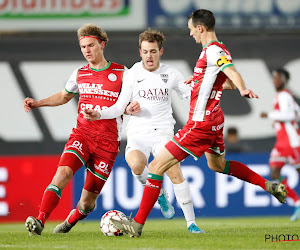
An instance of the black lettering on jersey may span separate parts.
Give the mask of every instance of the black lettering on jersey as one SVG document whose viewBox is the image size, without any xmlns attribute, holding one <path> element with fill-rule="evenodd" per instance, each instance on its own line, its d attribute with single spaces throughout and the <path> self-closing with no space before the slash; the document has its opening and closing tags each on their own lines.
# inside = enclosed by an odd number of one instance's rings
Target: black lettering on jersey
<svg viewBox="0 0 300 250">
<path fill-rule="evenodd" d="M 226 64 L 231 63 L 226 57 L 227 56 L 223 56 L 221 57 L 217 60 L 216 65 L 219 67 L 221 67 Z"/>
</svg>

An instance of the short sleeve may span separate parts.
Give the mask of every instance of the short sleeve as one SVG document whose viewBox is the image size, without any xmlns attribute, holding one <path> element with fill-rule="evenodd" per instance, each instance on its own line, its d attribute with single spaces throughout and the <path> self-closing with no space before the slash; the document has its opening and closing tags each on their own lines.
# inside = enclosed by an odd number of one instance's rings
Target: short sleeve
<svg viewBox="0 0 300 250">
<path fill-rule="evenodd" d="M 210 65 L 215 65 L 222 71 L 224 71 L 224 69 L 230 66 L 234 66 L 230 58 L 229 60 L 229 55 L 226 55 L 225 51 L 222 48 L 215 45 L 211 45 L 207 50 L 207 60 Z"/>
<path fill-rule="evenodd" d="M 65 90 L 69 93 L 78 94 L 79 92 L 77 82 L 77 77 L 78 69 L 76 69 L 72 74 L 67 82 L 65 86 Z"/>
<path fill-rule="evenodd" d="M 183 83 L 185 82 L 185 80 L 183 76 L 179 71 L 174 69 L 175 81 L 175 85 L 174 89 L 177 93 L 178 95 L 181 99 L 189 97 L 191 94 L 191 86 L 187 84 Z"/>
</svg>

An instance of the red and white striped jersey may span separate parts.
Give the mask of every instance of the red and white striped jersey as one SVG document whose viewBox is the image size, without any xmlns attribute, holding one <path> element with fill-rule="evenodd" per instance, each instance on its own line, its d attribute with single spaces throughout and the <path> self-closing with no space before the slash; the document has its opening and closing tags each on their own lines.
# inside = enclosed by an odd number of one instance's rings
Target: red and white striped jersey
<svg viewBox="0 0 300 250">
<path fill-rule="evenodd" d="M 117 101 L 121 90 L 124 70 L 125 70 L 125 66 L 110 62 L 105 68 L 97 70 L 89 67 L 89 65 L 80 68 L 74 71 L 67 83 L 66 82 L 65 90 L 70 93 L 79 93 L 80 97 L 78 105 L 77 129 L 89 135 L 105 137 L 111 140 L 117 141 L 121 139 L 122 117 L 120 116 L 114 119 L 90 121 L 85 120 L 82 113 L 84 109 L 93 109 L 97 111 L 110 107 Z"/>
<path fill-rule="evenodd" d="M 229 52 L 226 48 L 224 44 L 218 41 L 212 41 L 204 46 L 199 58 L 194 69 L 194 74 L 192 84 L 191 100 L 190 105 L 189 120 L 198 121 L 204 121 L 209 118 L 212 112 L 214 112 L 219 105 L 222 94 L 223 85 L 228 77 L 222 72 L 227 66 L 233 66 L 231 56 Z"/>
<path fill-rule="evenodd" d="M 298 127 L 297 122 L 300 116 L 300 109 L 298 105 L 295 101 L 292 95 L 288 90 L 285 89 L 279 92 L 278 92 L 274 100 L 274 111 L 269 113 L 267 117 L 274 121 L 274 127 L 276 131 L 277 143 L 283 146 L 295 148 L 300 146 L 300 132 Z"/>
</svg>

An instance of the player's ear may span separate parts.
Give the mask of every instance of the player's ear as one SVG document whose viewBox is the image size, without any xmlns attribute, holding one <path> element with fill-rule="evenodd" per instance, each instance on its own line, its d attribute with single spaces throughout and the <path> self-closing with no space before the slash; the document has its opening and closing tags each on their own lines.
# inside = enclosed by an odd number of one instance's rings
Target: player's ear
<svg viewBox="0 0 300 250">
<path fill-rule="evenodd" d="M 163 46 L 160 50 L 160 56 L 162 56 L 163 52 Z"/>
<path fill-rule="evenodd" d="M 197 29 L 202 33 L 205 29 L 203 25 L 197 25 Z"/>
<path fill-rule="evenodd" d="M 103 51 L 105 47 L 105 42 L 103 41 L 101 41 L 100 46 Z"/>
<path fill-rule="evenodd" d="M 142 53 L 141 49 L 139 49 L 140 57 L 142 57 Z"/>
</svg>

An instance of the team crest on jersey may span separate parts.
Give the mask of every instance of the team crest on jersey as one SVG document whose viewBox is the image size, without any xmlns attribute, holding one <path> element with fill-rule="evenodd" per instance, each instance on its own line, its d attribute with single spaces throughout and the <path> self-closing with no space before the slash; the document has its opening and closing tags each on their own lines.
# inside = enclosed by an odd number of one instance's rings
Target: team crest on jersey
<svg viewBox="0 0 300 250">
<path fill-rule="evenodd" d="M 108 79 L 111 81 L 116 81 L 117 80 L 117 76 L 113 73 L 111 73 L 108 75 Z"/>
<path fill-rule="evenodd" d="M 164 83 L 167 83 L 168 79 L 168 74 L 160 74 L 162 81 L 164 81 Z"/>
</svg>

